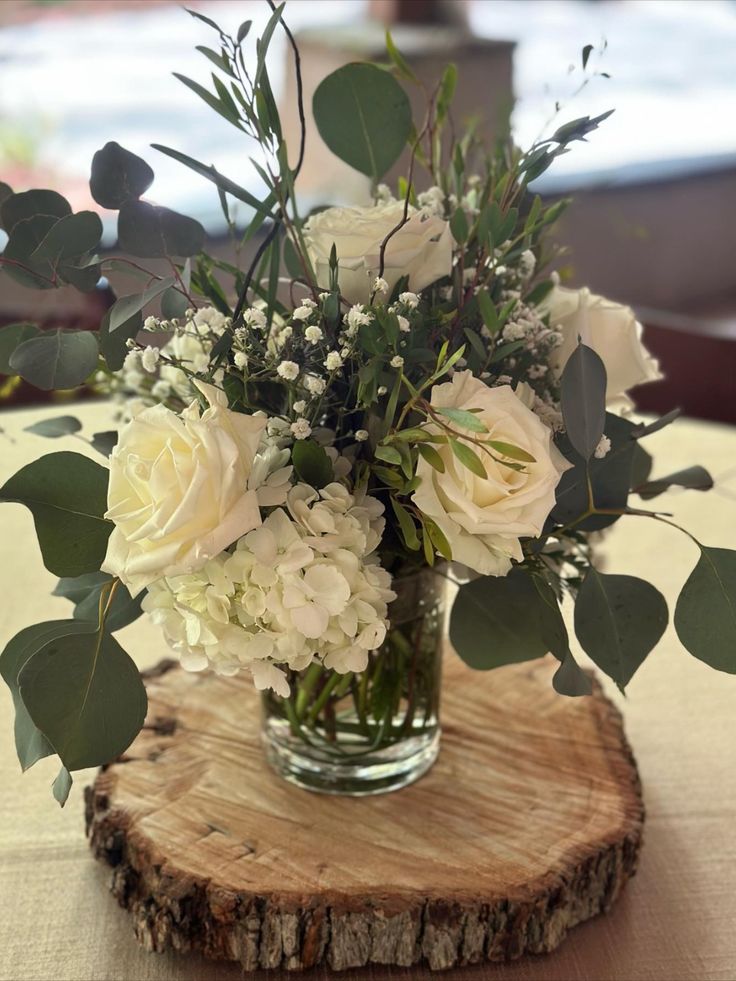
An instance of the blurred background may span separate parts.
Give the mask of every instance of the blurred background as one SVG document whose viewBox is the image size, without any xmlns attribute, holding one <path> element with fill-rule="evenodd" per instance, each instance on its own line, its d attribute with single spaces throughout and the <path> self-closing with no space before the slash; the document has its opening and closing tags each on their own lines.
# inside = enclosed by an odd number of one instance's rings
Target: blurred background
<svg viewBox="0 0 736 981">
<path fill-rule="evenodd" d="M 509 122 L 515 141 L 525 146 L 569 119 L 615 108 L 615 114 L 536 182 L 532 189 L 549 199 L 573 195 L 576 200 L 556 230 L 557 241 L 569 250 L 562 261 L 568 282 L 633 305 L 646 327 L 646 344 L 659 358 L 668 378 L 641 391 L 636 401 L 642 410 L 665 411 L 678 404 L 690 416 L 736 423 L 736 3 L 731 0 L 287 0 L 285 16 L 301 47 L 307 100 L 322 77 L 346 61 L 382 56 L 385 25 L 419 76 L 433 81 L 449 59 L 460 67 L 455 119 L 475 117 L 490 138 Z M 63 192 L 75 210 L 93 206 L 87 183 L 92 154 L 110 139 L 146 158 L 157 174 L 147 198 L 200 219 L 212 240 L 211 251 L 225 255 L 231 250 L 215 187 L 149 147 L 153 141 L 171 146 L 216 167 L 258 195 L 260 188 L 247 139 L 212 112 L 170 74 L 175 70 L 206 83 L 209 64 L 193 48 L 216 40 L 206 26 L 169 0 L 3 0 L 0 4 L 0 178 L 17 190 L 48 186 Z M 30 318 L 49 325 L 96 326 L 111 297 L 108 289 L 85 295 L 72 290 L 32 291 L 1 277 L 0 325 Z M 333 158 L 313 131 L 299 189 L 305 209 L 319 203 L 355 203 L 365 201 L 368 189 L 362 178 Z M 254 35 L 271 13 L 262 0 L 194 0 L 188 5 L 233 32 L 243 20 L 252 18 Z M 270 52 L 270 74 L 292 144 L 297 141 L 294 83 L 284 38 L 277 34 Z M 22 386 L 7 392 L 14 403 L 40 398 L 39 392 Z M 584 76 L 580 52 L 586 43 L 595 46 Z M 243 205 L 236 219 L 243 228 L 251 218 Z M 109 222 L 107 242 L 114 243 L 114 222 Z"/>
</svg>

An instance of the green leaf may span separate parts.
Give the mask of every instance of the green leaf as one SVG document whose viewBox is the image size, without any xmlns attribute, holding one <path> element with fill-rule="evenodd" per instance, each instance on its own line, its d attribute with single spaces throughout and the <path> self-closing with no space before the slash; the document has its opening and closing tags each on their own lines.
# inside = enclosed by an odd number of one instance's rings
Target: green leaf
<svg viewBox="0 0 736 981">
<path fill-rule="evenodd" d="M 114 525 L 103 517 L 107 507 L 108 470 L 89 459 L 71 452 L 59 452 L 46 455 L 24 467 L 9 479 L 0 490 L 0 501 L 11 501 L 25 505 L 32 513 L 45 567 L 57 576 L 74 576 L 98 570 L 105 556 L 107 541 Z"/>
<path fill-rule="evenodd" d="M 51 419 L 42 420 L 30 426 L 24 428 L 24 431 L 49 438 L 57 438 L 78 432 L 82 427 L 80 422 L 76 417 L 70 416 L 62 416 Z"/>
<path fill-rule="evenodd" d="M 52 792 L 54 797 L 62 808 L 64 806 L 68 798 L 72 786 L 73 780 L 69 772 L 66 767 L 62 766 L 52 785 Z"/>
<path fill-rule="evenodd" d="M 487 426 L 472 412 L 461 409 L 445 407 L 438 407 L 435 411 L 463 428 L 476 433 L 488 433 Z"/>
<path fill-rule="evenodd" d="M 582 49 L 581 55 L 582 65 L 583 71 L 586 68 L 590 55 L 594 48 L 593 44 L 586 44 Z"/>
<path fill-rule="evenodd" d="M 630 486 L 632 490 L 645 483 L 650 475 L 653 464 L 653 459 L 651 455 L 645 451 L 641 445 L 636 442 L 632 460 Z"/>
<path fill-rule="evenodd" d="M 176 78 L 202 99 L 208 106 L 229 122 L 238 128 L 243 129 L 237 110 L 231 100 L 224 101 L 197 82 L 177 72 L 173 72 L 174 77 Z"/>
<path fill-rule="evenodd" d="M 391 495 L 391 505 L 398 521 L 405 544 L 411 550 L 418 550 L 420 547 L 420 543 L 417 533 L 416 525 L 408 511 Z"/>
<path fill-rule="evenodd" d="M 81 602 L 97 587 L 111 581 L 111 576 L 107 573 L 99 571 L 72 577 L 64 577 L 60 578 L 53 590 L 52 595 L 68 599 L 76 605 Z"/>
<path fill-rule="evenodd" d="M 540 594 L 533 578 L 527 571 L 515 568 L 505 577 L 481 577 L 461 586 L 452 609 L 450 623 L 450 639 L 457 653 L 466 664 L 478 670 L 488 670 L 512 663 L 517 663 L 541 657 L 550 650 L 549 635 L 558 628 L 550 622 L 550 608 Z"/>
<path fill-rule="evenodd" d="M 240 44 L 244 41 L 248 34 L 252 26 L 252 20 L 246 20 L 239 26 L 237 34 L 237 43 Z"/>
<path fill-rule="evenodd" d="M 125 202 L 138 199 L 151 185 L 154 179 L 154 171 L 142 158 L 120 146 L 117 142 L 111 141 L 93 155 L 90 180 L 90 189 L 93 199 L 104 208 L 118 210 Z"/>
<path fill-rule="evenodd" d="M 175 256 L 194 256 L 202 250 L 205 238 L 204 228 L 198 221 L 166 208 L 156 206 L 140 201 L 128 201 L 121 206 L 118 219 L 118 234 L 120 247 L 136 256 L 146 258 L 163 258 Z"/>
<path fill-rule="evenodd" d="M 713 479 L 707 470 L 699 465 L 694 465 L 670 475 L 652 480 L 639 485 L 635 489 L 642 499 L 647 500 L 652 499 L 674 486 L 703 491 L 711 490 L 714 485 Z"/>
<path fill-rule="evenodd" d="M 375 448 L 375 456 L 376 458 L 385 462 L 399 466 L 402 461 L 402 457 L 398 449 L 389 445 L 379 445 Z"/>
<path fill-rule="evenodd" d="M 638 445 L 631 435 L 635 427 L 630 421 L 608 413 L 605 422 L 605 431 L 611 442 L 611 451 L 603 458 L 586 461 L 571 447 L 567 438 L 563 436 L 558 439 L 558 446 L 568 460 L 573 463 L 573 467 L 563 473 L 556 490 L 556 504 L 552 514 L 553 519 L 562 524 L 572 523 L 588 510 L 588 478 L 592 487 L 594 503 L 598 508 L 619 510 L 627 506 L 635 450 Z M 617 521 L 619 516 L 603 514 L 589 517 L 575 525 L 578 529 L 586 531 L 601 530 Z"/>
<path fill-rule="evenodd" d="M 40 333 L 40 329 L 36 324 L 28 323 L 16 323 L 0 328 L 0 374 L 10 375 L 14 373 L 9 361 L 12 354 L 17 347 L 26 340 L 36 336 Z"/>
<path fill-rule="evenodd" d="M 140 617 L 142 613 L 141 604 L 146 592 L 142 590 L 134 599 L 123 584 L 119 583 L 116 589 L 106 615 L 105 622 L 105 629 L 110 632 L 114 632 L 130 624 Z M 97 627 L 99 623 L 100 596 L 103 589 L 111 580 L 111 576 L 106 576 L 105 580 L 93 586 L 82 599 L 77 602 L 73 614 L 74 619 L 88 622 Z"/>
<path fill-rule="evenodd" d="M 0 674 L 12 693 L 15 712 L 14 734 L 17 755 L 23 771 L 27 770 L 39 760 L 54 753 L 54 749 L 40 730 L 36 727 L 26 709 L 21 697 L 18 682 L 18 675 L 28 659 L 53 638 L 68 633 L 79 633 L 79 624 L 72 620 L 58 620 L 33 625 L 22 630 L 10 640 L 0 656 Z"/>
<path fill-rule="evenodd" d="M 453 214 L 450 220 L 450 229 L 455 240 L 458 244 L 462 244 L 466 242 L 469 234 L 469 229 L 466 215 L 462 208 L 458 207 Z"/>
<path fill-rule="evenodd" d="M 495 306 L 490 296 L 487 291 L 481 289 L 478 293 L 476 297 L 478 305 L 483 321 L 489 332 L 493 335 L 499 331 L 501 326 Z"/>
<path fill-rule="evenodd" d="M 147 707 L 146 693 L 139 673 L 134 663 L 110 634 L 88 631 L 89 625 L 78 623 L 78 634 L 51 639 L 25 663 L 18 677 L 21 697 L 35 725 L 43 732 L 66 768 L 70 771 L 108 763 L 127 749 L 143 725 Z"/>
<path fill-rule="evenodd" d="M 313 99 L 313 113 L 320 135 L 326 144 L 339 158 L 358 171 L 378 181 L 397 160 L 406 144 L 412 125 L 411 109 L 408 98 L 399 84 L 390 74 L 371 64 L 353 63 L 342 67 L 325 78 L 316 89 Z"/>
<path fill-rule="evenodd" d="M 104 456 L 109 456 L 117 442 L 119 434 L 117 430 L 97 432 L 93 434 L 91 442 L 91 447 Z"/>
<path fill-rule="evenodd" d="M 440 473 L 444 473 L 446 468 L 443 460 L 440 454 L 431 446 L 424 443 L 419 443 L 418 450 L 420 454 L 428 464 Z"/>
<path fill-rule="evenodd" d="M 692 655 L 718 670 L 736 674 L 736 551 L 699 545 L 701 553 L 698 563 L 684 585 L 677 602 L 674 618 L 674 624 L 679 638 L 683 645 Z"/>
<path fill-rule="evenodd" d="M 2 271 L 20 284 L 33 289 L 51 289 L 55 287 L 53 266 L 46 260 L 35 260 L 30 258 L 48 233 L 59 221 L 58 217 L 40 214 L 17 222 L 13 227 L 3 253 L 3 257 L 20 265 L 2 264 Z"/>
<path fill-rule="evenodd" d="M 606 415 L 606 371 L 602 360 L 592 348 L 580 343 L 565 364 L 561 379 L 561 408 L 567 435 L 574 449 L 586 460 L 590 458 L 603 435 Z"/>
<path fill-rule="evenodd" d="M 170 286 L 162 295 L 161 300 L 161 313 L 164 318 L 169 320 L 183 318 L 186 311 L 190 306 L 188 299 L 180 290 Z"/>
<path fill-rule="evenodd" d="M 569 648 L 555 673 L 552 680 L 553 688 L 560 694 L 572 697 L 588 695 L 592 694 L 592 685 L 589 675 L 579 667 Z"/>
<path fill-rule="evenodd" d="M 318 490 L 330 483 L 334 478 L 332 463 L 324 448 L 312 440 L 299 440 L 294 443 L 292 450 L 292 460 L 297 476 L 303 481 Z"/>
<path fill-rule="evenodd" d="M 436 523 L 427 517 L 423 516 L 424 525 L 429 535 L 431 541 L 438 553 L 448 561 L 452 561 L 452 552 L 451 547 L 445 535 Z"/>
<path fill-rule="evenodd" d="M 63 260 L 80 256 L 97 248 L 102 236 L 102 223 L 98 215 L 90 211 L 85 211 L 66 216 L 53 225 L 30 257 L 32 261 L 46 260 L 56 265 Z"/>
<path fill-rule="evenodd" d="M 10 235 L 16 225 L 21 222 L 41 215 L 53 217 L 57 220 L 71 214 L 72 209 L 67 200 L 55 191 L 42 189 L 34 189 L 5 197 L 0 205 L 0 215 L 4 230 Z"/>
<path fill-rule="evenodd" d="M 485 443 L 498 453 L 505 457 L 525 463 L 533 463 L 537 460 L 526 451 L 514 445 L 504 441 L 489 439 Z"/>
<path fill-rule="evenodd" d="M 220 173 L 212 166 L 206 165 L 176 150 L 157 144 L 152 144 L 153 148 L 176 160 L 212 182 L 221 190 L 244 202 L 254 209 L 262 217 L 270 216 L 275 200 L 273 192 L 269 194 L 265 200 L 261 201 L 251 193 Z"/>
<path fill-rule="evenodd" d="M 437 99 L 437 106 L 436 113 L 438 122 L 442 122 L 447 115 L 453 99 L 457 83 L 458 73 L 455 63 L 448 63 L 443 72 L 440 82 Z"/>
<path fill-rule="evenodd" d="M 622 692 L 646 657 L 659 641 L 668 623 L 667 603 L 661 593 L 648 582 L 633 576 L 604 574 L 590 566 L 579 591 L 575 606 L 575 630 L 582 647 L 598 667 L 614 680 Z"/>
<path fill-rule="evenodd" d="M 387 28 L 384 36 L 388 55 L 397 70 L 398 74 L 406 80 L 419 84 L 417 77 L 396 46 L 390 32 Z"/>
<path fill-rule="evenodd" d="M 482 479 L 487 479 L 487 472 L 482 462 L 475 452 L 466 444 L 459 441 L 451 437 L 449 441 L 453 453 L 463 466 Z"/>
<path fill-rule="evenodd" d="M 66 331 L 62 329 L 46 330 L 21 343 L 13 352 L 9 360 L 11 370 L 39 389 L 45 390 L 74 388 L 83 383 L 97 367 L 99 354 L 95 334 L 90 331 Z"/>
<path fill-rule="evenodd" d="M 129 325 L 132 318 L 139 313 L 154 299 L 172 286 L 175 281 L 173 277 L 167 277 L 154 283 L 141 293 L 127 295 L 116 300 L 109 312 L 109 332 L 114 333 L 124 325 Z"/>
<path fill-rule="evenodd" d="M 135 313 L 127 320 L 116 327 L 114 333 L 110 332 L 111 309 L 104 314 L 101 322 L 99 332 L 99 342 L 102 354 L 108 367 L 111 371 L 117 371 L 121 369 L 128 351 L 126 343 L 128 339 L 134 338 L 143 329 L 143 318 L 140 311 Z"/>
<path fill-rule="evenodd" d="M 5 200 L 13 195 L 13 189 L 6 183 L 0 180 L 0 229 L 5 230 L 1 214 L 2 205 Z"/>
<path fill-rule="evenodd" d="M 651 423 L 646 425 L 642 424 L 636 427 L 633 433 L 634 437 L 638 439 L 643 438 L 664 428 L 676 420 L 681 414 L 682 410 L 677 407 Z"/>
</svg>

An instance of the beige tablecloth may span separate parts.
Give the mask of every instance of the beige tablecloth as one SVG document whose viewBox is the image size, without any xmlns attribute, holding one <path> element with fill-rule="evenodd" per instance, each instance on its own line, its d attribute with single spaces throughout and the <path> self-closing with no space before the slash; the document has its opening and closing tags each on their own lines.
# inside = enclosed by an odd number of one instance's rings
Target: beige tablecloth
<svg viewBox="0 0 736 981">
<path fill-rule="evenodd" d="M 646 797 L 647 825 L 640 871 L 611 913 L 574 929 L 560 950 L 546 957 L 450 972 L 446 977 L 530 981 L 711 981 L 736 978 L 736 678 L 711 670 L 682 651 L 670 627 L 662 644 L 637 674 L 626 699 L 611 692 L 625 714 L 627 731 L 640 767 Z M 154 981 L 234 979 L 241 977 L 239 967 L 176 954 L 152 955 L 137 948 L 127 916 L 107 892 L 107 873 L 90 858 L 83 832 L 81 789 L 91 775 L 75 773 L 75 786 L 65 810 L 59 810 L 49 791 L 58 764 L 46 759 L 21 777 L 13 748 L 11 700 L 3 684 L 0 699 L 0 978 L 21 981 Z M 670 493 L 665 500 L 677 519 L 705 543 L 736 547 L 736 430 L 714 425 L 682 421 L 646 441 L 662 462 L 656 473 L 671 472 L 696 462 L 711 468 L 718 486 L 710 494 Z M 0 505 L 0 643 L 31 622 L 70 615 L 66 601 L 49 596 L 55 580 L 42 566 L 29 513 L 19 505 Z M 609 571 L 635 573 L 651 579 L 672 602 L 696 559 L 696 550 L 683 535 L 646 519 L 631 518 L 620 521 L 605 545 Z M 0 418 L 0 479 L 42 454 L 60 449 L 87 450 L 74 436 L 51 441 L 22 432 L 24 427 L 49 414 L 49 409 L 1 413 Z M 142 620 L 120 632 L 120 640 L 143 668 L 162 657 L 163 646 L 156 630 Z M 110 427 L 110 408 L 100 403 L 74 407 L 88 433 Z M 349 978 L 424 978 L 428 972 L 377 969 L 352 972 Z"/>
</svg>

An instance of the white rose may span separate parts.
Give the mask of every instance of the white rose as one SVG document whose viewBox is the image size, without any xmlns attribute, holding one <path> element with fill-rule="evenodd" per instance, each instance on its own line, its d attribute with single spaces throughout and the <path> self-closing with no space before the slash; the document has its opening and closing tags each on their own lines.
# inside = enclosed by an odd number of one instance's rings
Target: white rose
<svg viewBox="0 0 736 981">
<path fill-rule="evenodd" d="M 420 457 L 416 468 L 420 483 L 412 498 L 417 507 L 437 524 L 449 542 L 454 560 L 483 575 L 506 575 L 511 567 L 511 559 L 522 560 L 523 556 L 519 538 L 538 536 L 555 502 L 555 490 L 562 472 L 569 466 L 552 443 L 552 433 L 508 386 L 490 388 L 468 371 L 455 373 L 451 382 L 435 386 L 431 395 L 431 406 L 477 411 L 474 417 L 487 426 L 488 434 L 473 434 L 476 438 L 497 440 L 512 444 L 533 456 L 536 462 L 526 464 L 523 473 L 497 462 L 477 445 L 467 442 L 484 464 L 487 477 L 480 479 L 456 459 L 449 444 L 437 444 L 435 448 L 442 458 L 446 470 L 441 473 Z M 441 433 L 442 429 L 434 422 L 423 427 L 430 432 Z M 448 425 L 458 432 L 462 428 L 448 419 Z"/>
<path fill-rule="evenodd" d="M 198 569 L 241 536 L 262 524 L 256 491 L 247 486 L 266 418 L 230 412 L 224 394 L 211 386 L 197 383 L 210 405 L 201 415 L 196 401 L 178 415 L 159 404 L 140 411 L 123 430 L 111 457 L 107 518 L 115 523 L 102 569 L 120 578 L 134 594 L 161 577 L 188 574 Z"/>
<path fill-rule="evenodd" d="M 306 245 L 319 285 L 326 286 L 329 282 L 329 256 L 334 243 L 339 263 L 338 276 L 341 294 L 352 304 L 369 302 L 374 280 L 379 273 L 381 244 L 391 230 L 397 226 L 403 217 L 403 201 L 369 207 L 340 207 L 330 208 L 311 217 L 304 229 Z M 411 208 L 409 221 L 391 237 L 386 248 L 383 275 L 389 293 L 403 275 L 409 276 L 409 286 L 415 293 L 451 272 L 453 242 L 448 223 L 437 217 L 429 217 Z"/>
<path fill-rule="evenodd" d="M 556 286 L 544 301 L 541 312 L 549 314 L 550 326 L 562 334 L 562 343 L 553 353 L 553 367 L 558 377 L 578 343 L 578 339 L 595 350 L 604 363 L 607 374 L 607 388 L 606 397 L 609 404 L 623 399 L 627 402 L 626 393 L 637 385 L 662 378 L 658 363 L 647 351 L 641 340 L 643 329 L 630 308 L 591 293 L 587 288 L 576 290 Z"/>
</svg>

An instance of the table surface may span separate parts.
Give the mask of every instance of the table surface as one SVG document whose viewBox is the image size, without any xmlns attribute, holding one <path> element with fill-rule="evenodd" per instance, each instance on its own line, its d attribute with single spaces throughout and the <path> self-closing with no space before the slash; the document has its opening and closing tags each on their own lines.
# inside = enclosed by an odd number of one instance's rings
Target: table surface
<svg viewBox="0 0 736 981">
<path fill-rule="evenodd" d="M 486 965 L 447 972 L 444 978 L 503 981 L 729 981 L 736 976 L 736 839 L 732 831 L 736 805 L 736 677 L 715 672 L 683 652 L 670 626 L 660 646 L 639 671 L 625 699 L 607 687 L 622 711 L 643 779 L 647 816 L 640 870 L 611 913 L 575 928 L 557 952 L 505 965 Z M 82 790 L 92 772 L 79 772 L 66 809 L 60 811 L 49 790 L 58 765 L 46 759 L 21 777 L 13 748 L 11 700 L 4 684 L 0 693 L 0 978 L 11 981 L 234 981 L 242 976 L 239 966 L 176 954 L 152 955 L 137 947 L 127 915 L 107 892 L 108 872 L 91 858 L 84 835 Z M 648 448 L 662 461 L 654 475 L 672 472 L 696 462 L 710 468 L 717 487 L 707 495 L 672 491 L 665 500 L 676 519 L 706 544 L 736 548 L 736 429 L 684 420 L 646 440 Z M 42 566 L 29 513 L 19 505 L 0 506 L 0 644 L 29 623 L 70 615 L 66 601 L 49 595 L 55 580 Z M 673 603 L 696 558 L 695 548 L 685 536 L 646 518 L 620 520 L 603 545 L 607 572 L 633 573 L 650 579 Z M 0 481 L 41 454 L 62 449 L 88 451 L 78 436 L 49 441 L 22 431 L 38 419 L 71 411 L 45 408 L 0 414 Z M 142 668 L 157 662 L 166 652 L 156 629 L 142 619 L 117 635 Z M 72 407 L 88 434 L 111 426 L 110 406 L 90 403 Z M 336 975 L 348 979 L 411 979 L 428 976 L 428 970 L 367 969 Z M 327 978 L 327 972 L 316 970 L 309 978 Z M 485 675 L 481 683 L 493 684 L 493 675 Z M 276 980 L 278 971 L 261 976 Z"/>
</svg>

